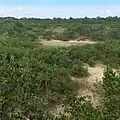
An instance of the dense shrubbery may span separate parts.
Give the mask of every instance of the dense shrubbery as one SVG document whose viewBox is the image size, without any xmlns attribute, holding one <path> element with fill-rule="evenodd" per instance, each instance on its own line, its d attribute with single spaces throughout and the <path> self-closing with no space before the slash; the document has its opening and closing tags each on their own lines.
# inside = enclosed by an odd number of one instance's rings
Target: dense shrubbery
<svg viewBox="0 0 120 120">
<path fill-rule="evenodd" d="M 31 116 L 31 119 L 36 120 L 40 119 L 43 120 L 47 119 L 47 117 L 52 120 L 55 119 L 52 114 L 47 113 L 47 105 L 56 103 L 57 102 L 65 102 L 65 105 L 68 109 L 69 113 L 71 113 L 71 119 L 94 120 L 98 119 L 103 120 L 116 120 L 119 116 L 119 76 L 112 72 L 108 70 L 105 74 L 105 78 L 103 78 L 103 85 L 102 89 L 104 90 L 103 97 L 104 104 L 104 108 L 93 108 L 90 103 L 81 98 L 72 97 L 76 88 L 76 83 L 71 80 L 70 76 L 80 77 L 84 77 L 88 74 L 87 69 L 83 68 L 83 63 L 88 63 L 99 60 L 105 63 L 114 67 L 119 67 L 120 63 L 119 45 L 120 45 L 119 41 L 108 42 L 100 44 L 81 46 L 74 46 L 67 48 L 45 48 L 41 46 L 40 48 L 29 47 L 27 41 L 23 41 L 11 38 L 12 37 L 6 37 L 6 39 L 1 39 L 0 44 L 0 89 L 0 97 L 1 95 L 0 101 L 2 106 L 3 118 L 9 120 L 24 119 L 24 118 L 28 112 Z M 55 120 L 62 119 L 66 119 L 66 116 L 60 116 L 62 117 Z"/>
<path fill-rule="evenodd" d="M 91 66 L 93 66 L 99 61 L 105 64 L 115 68 L 120 68 L 120 44 L 119 39 L 120 37 L 119 18 L 114 17 L 114 18 L 109 17 L 107 18 L 101 18 L 91 19 L 87 18 L 81 19 L 54 19 L 52 20 L 28 19 L 0 18 L 0 26 L 1 24 L 0 33 L 0 97 L 0 104 L 3 119 L 8 120 L 17 120 L 19 119 L 24 120 L 28 113 L 30 114 L 32 120 L 44 120 L 48 119 L 53 120 L 71 120 L 116 120 L 120 118 L 119 113 L 120 115 L 120 98 L 119 93 L 120 79 L 120 75 L 115 73 L 109 69 L 105 71 L 103 80 L 103 84 L 101 84 L 101 88 L 103 92 L 101 97 L 102 99 L 102 104 L 96 108 L 93 107 L 89 101 L 87 101 L 83 98 L 77 98 L 74 94 L 77 86 L 76 82 L 71 80 L 70 76 L 79 77 L 84 77 L 89 74 L 86 67 L 85 69 L 82 63 L 87 63 Z M 51 47 L 45 47 L 41 46 L 36 48 L 29 43 L 30 40 L 35 40 L 39 38 L 43 38 L 52 39 L 50 38 L 66 40 L 73 39 L 81 37 L 82 36 L 87 36 L 95 40 L 106 40 L 114 38 L 116 40 L 110 40 L 103 43 L 99 44 L 80 46 L 72 46 L 67 48 Z M 65 112 L 69 113 L 68 117 L 66 115 L 60 115 L 60 117 L 56 117 L 50 113 L 47 107 L 51 104 L 55 104 L 58 103 L 64 103 L 65 107 Z"/>
<path fill-rule="evenodd" d="M 82 62 L 78 61 L 79 60 L 76 61 L 74 60 L 71 65 L 70 71 L 70 75 L 76 77 L 84 77 L 88 75 L 88 71 L 87 68 L 84 68 Z"/>
<path fill-rule="evenodd" d="M 120 66 L 120 62 L 119 64 L 120 58 L 120 52 L 119 54 L 120 47 L 119 49 L 120 42 L 118 41 L 109 41 L 104 43 L 98 44 L 100 43 L 93 45 L 80 46 L 76 46 L 70 47 L 70 48 L 68 53 L 71 59 L 78 59 L 83 62 L 86 63 L 92 64 L 90 62 L 100 61 L 104 64 L 109 65 L 112 67 L 116 67 L 116 68 Z"/>
<path fill-rule="evenodd" d="M 0 73 L 1 79 L 0 77 L 1 89 L 1 100 L 2 106 L 4 106 L 2 111 L 4 119 L 13 119 L 11 120 L 17 119 L 17 115 L 19 118 L 21 115 L 25 116 L 24 114 L 27 112 L 31 113 L 32 116 L 36 116 L 36 113 L 40 118 L 39 113 L 39 109 L 42 105 L 46 105 L 52 103 L 60 102 L 65 99 L 66 94 L 72 94 L 72 93 L 75 89 L 76 83 L 71 80 L 69 70 L 69 65 L 70 65 L 72 61 L 69 57 L 65 55 L 64 50 L 46 48 L 29 48 L 25 42 L 21 41 L 13 40 L 10 37 L 9 39 L 0 41 L 0 50 L 1 48 L 0 55 Z"/>
<path fill-rule="evenodd" d="M 22 37 L 24 39 L 26 38 L 30 40 L 35 40 L 41 38 L 47 39 L 49 40 L 51 39 L 68 40 L 74 39 L 82 37 L 87 37 L 94 40 L 98 40 L 102 41 L 112 39 L 120 39 L 120 27 L 119 22 L 120 18 L 116 17 L 99 18 L 99 17 L 97 18 L 88 18 L 66 19 L 57 18 L 55 19 L 37 19 L 33 18 L 29 19 L 25 18 L 20 19 L 10 18 L 0 18 L 0 35 L 1 35 L 7 32 L 8 34 L 8 35 L 20 38 Z"/>
</svg>

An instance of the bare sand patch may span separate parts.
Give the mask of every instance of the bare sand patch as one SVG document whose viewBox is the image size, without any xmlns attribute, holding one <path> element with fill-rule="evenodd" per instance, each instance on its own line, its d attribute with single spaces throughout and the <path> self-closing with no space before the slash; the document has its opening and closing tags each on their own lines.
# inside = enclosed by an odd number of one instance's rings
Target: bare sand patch
<svg viewBox="0 0 120 120">
<path fill-rule="evenodd" d="M 66 46 L 76 45 L 80 45 L 91 44 L 95 44 L 96 42 L 88 40 L 84 41 L 80 41 L 74 40 L 67 41 L 53 40 L 48 40 L 50 41 L 45 40 L 41 40 L 40 43 L 46 46 L 64 46 L 68 47 Z"/>
</svg>

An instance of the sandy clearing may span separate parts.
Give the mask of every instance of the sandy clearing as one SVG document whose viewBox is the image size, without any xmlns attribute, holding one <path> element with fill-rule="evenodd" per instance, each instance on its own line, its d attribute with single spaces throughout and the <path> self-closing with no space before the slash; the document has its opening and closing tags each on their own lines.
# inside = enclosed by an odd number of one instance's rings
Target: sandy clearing
<svg viewBox="0 0 120 120">
<path fill-rule="evenodd" d="M 66 46 L 77 45 L 81 45 L 90 44 L 94 44 L 97 43 L 89 40 L 83 41 L 72 40 L 68 41 L 52 40 L 48 40 L 50 41 L 45 40 L 41 40 L 40 43 L 44 45 L 48 46 L 52 45 L 50 46 L 64 46 L 68 47 Z"/>
<path fill-rule="evenodd" d="M 100 65 L 93 67 L 88 67 L 88 71 L 90 74 L 90 75 L 87 79 L 88 82 L 94 83 L 98 81 L 98 82 L 102 80 L 103 74 L 105 67 L 106 66 Z"/>
<path fill-rule="evenodd" d="M 88 69 L 88 71 L 90 75 L 88 77 L 82 78 L 78 78 L 72 77 L 72 81 L 73 80 L 77 81 L 80 85 L 80 91 L 84 90 L 83 91 L 86 89 L 88 89 L 88 83 L 90 85 L 94 85 L 92 84 L 102 81 L 103 73 L 105 68 L 106 67 L 102 65 L 98 65 L 94 67 L 87 67 Z"/>
<path fill-rule="evenodd" d="M 98 82 L 102 81 L 103 74 L 105 67 L 104 65 L 98 65 L 94 67 L 88 67 L 88 71 L 90 75 L 88 77 L 84 78 L 78 78 L 72 77 L 72 80 L 78 81 L 79 87 L 78 92 L 78 96 L 89 96 L 89 99 L 87 97 L 87 101 L 88 100 L 90 100 L 93 105 L 94 106 L 98 105 L 99 101 L 99 97 L 95 92 L 94 94 L 92 90 L 94 89 L 93 84 Z M 63 113 L 64 110 L 64 106 L 63 108 L 62 105 L 57 105 L 55 109 L 55 113 L 57 114 L 62 113 L 63 115 L 64 111 Z"/>
<path fill-rule="evenodd" d="M 89 96 L 89 99 L 93 105 L 94 106 L 98 105 L 99 103 L 99 99 L 100 101 L 99 95 L 92 91 L 95 89 L 93 85 L 95 82 L 96 84 L 99 83 L 101 81 L 102 83 L 102 79 L 105 67 L 104 65 L 98 65 L 94 67 L 88 67 L 88 71 L 90 75 L 86 78 L 82 79 L 80 79 L 82 78 L 78 79 L 78 84 L 79 82 L 81 87 L 81 82 L 82 80 L 82 85 L 84 85 L 83 89 L 84 88 L 83 90 L 82 87 L 78 90 L 78 96 Z"/>
</svg>

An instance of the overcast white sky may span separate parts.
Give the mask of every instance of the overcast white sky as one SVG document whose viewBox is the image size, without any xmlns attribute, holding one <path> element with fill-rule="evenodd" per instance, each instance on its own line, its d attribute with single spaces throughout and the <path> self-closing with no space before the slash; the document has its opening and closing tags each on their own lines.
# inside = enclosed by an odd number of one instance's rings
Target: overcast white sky
<svg viewBox="0 0 120 120">
<path fill-rule="evenodd" d="M 91 17 L 95 17 L 99 16 L 103 17 L 110 16 L 120 16 L 120 5 L 96 5 L 80 6 L 49 6 L 45 5 L 40 6 L 34 5 L 0 5 L 0 16 L 6 17 L 7 16 L 20 18 L 23 17 L 34 17 L 47 18 L 60 17 L 64 18 L 73 17 Z"/>
</svg>

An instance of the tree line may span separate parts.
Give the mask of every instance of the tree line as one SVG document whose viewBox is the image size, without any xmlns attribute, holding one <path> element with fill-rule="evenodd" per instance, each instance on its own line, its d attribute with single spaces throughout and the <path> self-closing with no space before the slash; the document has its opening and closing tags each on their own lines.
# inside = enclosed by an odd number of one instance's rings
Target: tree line
<svg viewBox="0 0 120 120">
<path fill-rule="evenodd" d="M 70 17 L 69 19 L 56 18 L 50 19 L 46 19 L 28 18 L 23 18 L 19 19 L 10 17 L 5 17 L 7 18 L 0 18 L 0 35 L 8 34 L 8 35 L 25 39 L 26 38 L 30 40 L 46 39 L 47 40 L 53 39 L 64 40 L 64 41 L 66 40 L 77 39 L 81 37 L 86 37 L 90 39 L 95 40 L 103 41 L 113 39 L 119 40 L 120 38 L 120 23 L 119 25 L 120 18 L 118 17 L 113 17 L 99 18 L 101 17 L 93 18 L 86 18 L 88 17 L 82 18 L 74 18 Z"/>
</svg>

